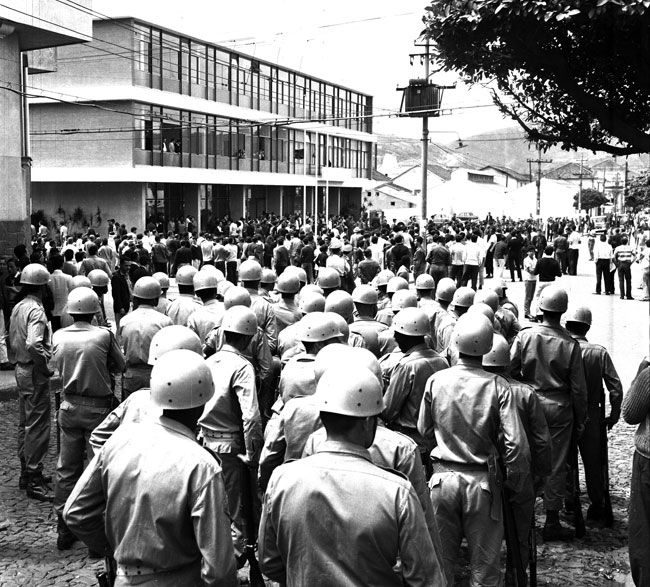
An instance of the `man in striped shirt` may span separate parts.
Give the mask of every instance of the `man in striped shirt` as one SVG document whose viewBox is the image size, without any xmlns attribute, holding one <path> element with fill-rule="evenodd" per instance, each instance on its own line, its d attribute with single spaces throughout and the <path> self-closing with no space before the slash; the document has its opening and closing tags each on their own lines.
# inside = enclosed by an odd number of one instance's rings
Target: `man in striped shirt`
<svg viewBox="0 0 650 587">
<path fill-rule="evenodd" d="M 631 266 L 636 257 L 633 247 L 628 244 L 628 239 L 624 236 L 621 240 L 621 244 L 614 249 L 614 261 L 617 266 L 619 280 L 620 298 L 631 300 L 633 299 L 631 292 Z"/>
</svg>

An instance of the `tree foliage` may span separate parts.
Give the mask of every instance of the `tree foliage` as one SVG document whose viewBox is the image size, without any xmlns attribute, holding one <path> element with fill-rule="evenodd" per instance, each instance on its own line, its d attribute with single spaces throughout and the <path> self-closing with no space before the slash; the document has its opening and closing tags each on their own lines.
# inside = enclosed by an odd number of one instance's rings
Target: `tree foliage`
<svg viewBox="0 0 650 587">
<path fill-rule="evenodd" d="M 631 208 L 635 211 L 650 207 L 650 171 L 645 171 L 631 180 L 628 186 L 628 192 L 625 201 L 625 205 Z"/>
<path fill-rule="evenodd" d="M 425 35 L 432 39 L 435 56 L 441 69 L 458 71 L 470 83 L 496 81 L 501 94 L 493 93 L 494 101 L 501 110 L 520 124 L 531 140 L 539 142 L 543 147 L 559 144 L 565 149 L 583 148 L 605 151 L 617 155 L 650 152 L 650 0 L 432 0 L 425 10 Z"/>
<path fill-rule="evenodd" d="M 603 193 L 596 189 L 590 188 L 584 188 L 582 192 L 580 200 L 581 209 L 587 211 L 593 208 L 599 207 L 609 202 L 608 199 Z M 577 209 L 578 204 L 579 193 L 574 194 L 574 204 Z"/>
</svg>

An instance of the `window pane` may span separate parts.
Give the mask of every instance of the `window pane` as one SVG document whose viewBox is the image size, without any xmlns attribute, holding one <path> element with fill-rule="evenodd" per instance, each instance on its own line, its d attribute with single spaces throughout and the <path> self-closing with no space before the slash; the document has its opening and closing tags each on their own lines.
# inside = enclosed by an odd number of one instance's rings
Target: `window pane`
<svg viewBox="0 0 650 587">
<path fill-rule="evenodd" d="M 169 79 L 179 79 L 179 38 L 167 33 L 163 33 L 162 40 L 162 66 L 163 76 Z"/>
<path fill-rule="evenodd" d="M 151 72 L 151 32 L 149 27 L 134 24 L 137 56 L 136 61 L 138 70 L 147 72 Z"/>
</svg>

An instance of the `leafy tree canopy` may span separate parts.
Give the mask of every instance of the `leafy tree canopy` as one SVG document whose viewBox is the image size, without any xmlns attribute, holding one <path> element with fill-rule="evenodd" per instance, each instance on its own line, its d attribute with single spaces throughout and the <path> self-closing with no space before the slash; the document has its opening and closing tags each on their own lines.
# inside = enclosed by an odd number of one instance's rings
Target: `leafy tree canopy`
<svg viewBox="0 0 650 587">
<path fill-rule="evenodd" d="M 635 211 L 650 207 L 650 171 L 645 171 L 631 180 L 628 186 L 628 191 L 625 202 L 626 206 L 630 207 Z"/>
<path fill-rule="evenodd" d="M 582 192 L 580 200 L 581 209 L 587 211 L 593 208 L 601 206 L 609 202 L 608 201 L 607 197 L 601 192 L 596 189 L 590 188 L 584 188 Z M 579 195 L 577 192 L 574 196 L 574 204 L 577 208 Z"/>
<path fill-rule="evenodd" d="M 580 148 L 605 151 L 617 155 L 650 152 L 650 0 L 433 0 L 426 8 L 424 34 L 432 39 L 435 56 L 442 70 L 457 70 L 470 83 L 495 81 L 502 95 L 493 94 L 494 101 L 501 110 L 519 123 L 532 141 L 537 141 L 544 147 L 559 144 L 566 150 Z"/>
</svg>

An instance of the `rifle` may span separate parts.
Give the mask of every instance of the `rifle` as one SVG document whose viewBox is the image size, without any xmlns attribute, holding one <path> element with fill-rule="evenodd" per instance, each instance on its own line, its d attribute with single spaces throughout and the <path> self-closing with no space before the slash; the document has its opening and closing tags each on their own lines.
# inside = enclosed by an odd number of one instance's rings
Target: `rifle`
<svg viewBox="0 0 650 587">
<path fill-rule="evenodd" d="M 257 523 L 255 509 L 255 489 L 252 479 L 254 469 L 248 460 L 245 455 L 238 455 L 243 467 L 242 476 L 242 508 L 246 525 L 246 540 L 245 555 L 249 565 L 249 583 L 251 587 L 265 587 L 265 582 L 258 563 L 255 553 L 257 538 Z"/>
<path fill-rule="evenodd" d="M 99 587 L 114 587 L 116 579 L 116 561 L 110 556 L 106 556 L 104 560 L 105 564 L 105 569 L 96 573 L 96 577 Z"/>
<path fill-rule="evenodd" d="M 570 451 L 570 464 L 572 469 L 573 481 L 573 492 L 574 520 L 575 534 L 576 538 L 581 538 L 585 536 L 586 532 L 584 520 L 581 506 L 580 493 L 580 482 L 578 464 L 578 447 L 577 436 L 574 431 L 572 439 Z"/>
<path fill-rule="evenodd" d="M 514 570 L 514 581 L 515 587 L 525 586 L 527 582 L 526 572 L 521 558 L 521 554 L 515 519 L 511 501 L 512 495 L 512 491 L 506 487 L 502 481 L 506 476 L 505 466 L 502 460 L 498 459 L 500 474 L 500 481 L 504 527 L 504 533 L 506 541 L 508 562 Z"/>
<path fill-rule="evenodd" d="M 529 544 L 529 587 L 537 587 L 537 553 L 536 534 L 535 515 L 533 511 L 531 524 L 528 538 Z"/>
<path fill-rule="evenodd" d="M 604 522 L 606 527 L 612 527 L 613 523 L 613 514 L 609 486 L 608 444 L 608 433 L 605 412 L 605 399 L 603 395 L 601 399 L 600 417 L 601 453 L 601 468 L 603 480 L 604 506 L 605 507 Z"/>
<path fill-rule="evenodd" d="M 57 453 L 60 453 L 61 442 L 61 438 L 59 421 L 58 417 L 61 403 L 61 391 L 58 390 L 54 392 L 54 396 L 56 416 L 56 437 Z"/>
</svg>

